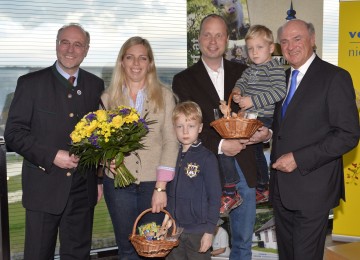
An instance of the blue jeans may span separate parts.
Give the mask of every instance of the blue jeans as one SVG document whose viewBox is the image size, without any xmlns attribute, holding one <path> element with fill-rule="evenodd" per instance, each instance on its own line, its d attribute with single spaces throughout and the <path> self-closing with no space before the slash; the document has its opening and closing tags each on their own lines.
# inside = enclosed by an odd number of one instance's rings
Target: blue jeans
<svg viewBox="0 0 360 260">
<path fill-rule="evenodd" d="M 255 144 L 255 154 L 257 166 L 257 189 L 261 191 L 265 190 L 267 185 L 269 181 L 269 167 L 266 159 L 264 153 L 264 144 L 261 142 L 257 144 Z M 260 120 L 266 127 L 270 128 L 272 123 L 273 119 L 268 117 L 259 117 L 258 120 Z"/>
<path fill-rule="evenodd" d="M 243 199 L 243 203 L 238 207 L 232 210 L 229 215 L 230 219 L 231 241 L 231 247 L 230 260 L 251 260 L 252 254 L 251 250 L 252 242 L 252 236 L 254 231 L 254 227 L 256 215 L 256 193 L 255 188 L 249 188 L 246 181 L 244 176 L 237 162 L 235 162 L 236 168 L 240 177 L 240 181 L 237 185 L 238 190 L 240 194 Z"/>
<path fill-rule="evenodd" d="M 222 185 L 223 186 L 227 184 L 235 184 L 239 182 L 239 176 L 236 168 L 234 164 L 236 158 L 232 156 L 228 156 L 224 154 L 218 154 L 218 160 Z"/>
<path fill-rule="evenodd" d="M 269 169 L 268 164 L 266 158 L 264 154 L 264 144 L 260 142 L 261 143 L 255 144 L 255 154 L 257 166 L 257 189 L 261 191 L 265 190 L 267 185 L 269 181 Z"/>
<path fill-rule="evenodd" d="M 113 225 L 116 241 L 118 248 L 118 255 L 120 260 L 133 260 L 146 259 L 139 256 L 129 240 L 129 236 L 132 232 L 133 225 L 137 217 L 145 210 L 151 207 L 151 201 L 155 186 L 155 182 L 143 182 L 138 185 L 134 184 L 128 186 L 124 188 L 114 188 L 114 180 L 104 175 L 103 185 L 104 189 L 104 196 L 110 215 Z M 164 217 L 163 213 L 156 214 L 146 213 L 139 221 L 137 226 L 154 221 L 158 224 L 161 224 Z"/>
</svg>

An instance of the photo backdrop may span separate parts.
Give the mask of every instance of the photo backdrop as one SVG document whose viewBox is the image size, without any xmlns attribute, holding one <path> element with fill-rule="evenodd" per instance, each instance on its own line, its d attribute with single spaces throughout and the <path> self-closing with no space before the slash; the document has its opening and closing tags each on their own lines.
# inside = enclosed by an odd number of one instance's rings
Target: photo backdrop
<svg viewBox="0 0 360 260">
<path fill-rule="evenodd" d="M 188 67 L 197 62 L 200 57 L 200 53 L 198 43 L 198 39 L 200 24 L 201 20 L 207 15 L 214 13 L 221 15 L 227 21 L 228 29 L 229 27 L 230 39 L 229 46 L 226 54 L 226 58 L 234 61 L 243 62 L 247 58 L 244 46 L 245 43 L 243 39 L 250 25 L 247 0 L 187 0 L 187 63 Z"/>
</svg>

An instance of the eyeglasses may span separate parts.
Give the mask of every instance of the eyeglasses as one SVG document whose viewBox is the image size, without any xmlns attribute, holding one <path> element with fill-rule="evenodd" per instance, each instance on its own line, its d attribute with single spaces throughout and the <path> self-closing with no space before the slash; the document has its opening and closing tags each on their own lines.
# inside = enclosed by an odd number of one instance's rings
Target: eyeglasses
<svg viewBox="0 0 360 260">
<path fill-rule="evenodd" d="M 59 43 L 60 48 L 65 49 L 71 48 L 69 47 L 71 46 L 76 50 L 81 51 L 79 50 L 84 50 L 86 46 L 79 42 L 77 42 L 71 43 L 70 41 L 66 40 L 58 40 L 58 45 Z"/>
</svg>

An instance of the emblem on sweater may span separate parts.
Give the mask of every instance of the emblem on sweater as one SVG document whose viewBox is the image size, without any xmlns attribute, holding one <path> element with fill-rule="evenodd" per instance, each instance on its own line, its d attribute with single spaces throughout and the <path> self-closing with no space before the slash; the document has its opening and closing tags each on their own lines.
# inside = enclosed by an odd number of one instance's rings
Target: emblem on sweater
<svg viewBox="0 0 360 260">
<path fill-rule="evenodd" d="M 187 176 L 191 178 L 196 177 L 199 172 L 200 172 L 199 165 L 195 163 L 189 163 L 188 163 L 186 168 L 185 166 L 185 171 Z"/>
</svg>

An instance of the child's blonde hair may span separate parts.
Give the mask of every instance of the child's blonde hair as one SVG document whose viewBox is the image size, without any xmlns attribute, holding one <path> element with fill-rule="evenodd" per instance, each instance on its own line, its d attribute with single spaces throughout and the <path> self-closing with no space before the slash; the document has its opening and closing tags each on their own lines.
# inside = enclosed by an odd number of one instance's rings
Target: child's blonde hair
<svg viewBox="0 0 360 260">
<path fill-rule="evenodd" d="M 263 37 L 269 44 L 273 44 L 274 43 L 274 39 L 272 31 L 270 29 L 263 25 L 254 25 L 250 27 L 246 35 L 245 36 L 245 42 L 250 39 L 253 39 L 257 37 Z"/>
<path fill-rule="evenodd" d="M 187 101 L 179 103 L 178 103 L 174 109 L 172 115 L 172 122 L 175 123 L 177 119 L 178 119 L 180 115 L 184 115 L 188 120 L 196 120 L 201 123 L 202 123 L 202 113 L 200 108 L 198 104 L 192 101 Z"/>
</svg>

